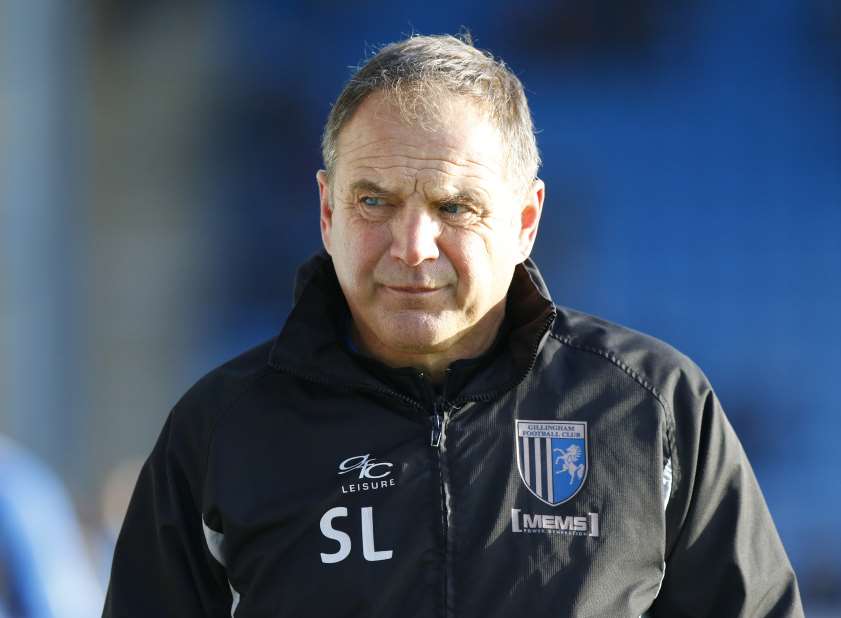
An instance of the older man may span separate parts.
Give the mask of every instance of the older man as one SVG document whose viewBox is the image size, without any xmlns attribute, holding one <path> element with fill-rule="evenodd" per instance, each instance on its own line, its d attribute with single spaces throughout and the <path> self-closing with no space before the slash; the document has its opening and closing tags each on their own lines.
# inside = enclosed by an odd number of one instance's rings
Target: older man
<svg viewBox="0 0 841 618">
<path fill-rule="evenodd" d="M 544 199 L 532 122 L 521 84 L 505 65 L 457 38 L 415 37 L 383 48 L 350 80 L 330 113 L 323 140 L 325 170 L 318 172 L 321 232 L 326 252 L 302 266 L 296 288 L 296 306 L 279 336 L 210 373 L 178 403 L 141 475 L 116 551 L 105 616 L 233 616 L 498 617 L 525 616 L 802 616 L 797 584 L 747 460 L 706 378 L 688 359 L 653 339 L 554 304 L 530 258 Z"/>
</svg>

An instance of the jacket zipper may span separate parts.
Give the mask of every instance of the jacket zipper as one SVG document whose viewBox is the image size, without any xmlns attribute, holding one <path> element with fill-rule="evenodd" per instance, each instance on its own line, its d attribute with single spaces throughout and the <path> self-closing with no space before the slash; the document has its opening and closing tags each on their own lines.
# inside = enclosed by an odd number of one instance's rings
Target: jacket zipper
<svg viewBox="0 0 841 618">
<path fill-rule="evenodd" d="M 436 401 L 434 412 L 432 418 L 432 423 L 431 440 L 430 444 L 432 447 L 439 448 L 442 431 L 443 422 L 442 421 L 442 416 L 438 412 L 438 405 Z"/>
<path fill-rule="evenodd" d="M 441 511 L 442 515 L 442 531 L 444 546 L 442 598 L 442 616 L 448 616 L 448 595 L 450 573 L 449 562 L 451 552 L 450 547 L 449 522 L 450 514 L 449 472 L 445 457 L 446 447 L 446 428 L 449 420 L 450 410 L 443 398 L 439 397 L 433 404 L 431 446 L 436 449 L 439 464 Z"/>
<path fill-rule="evenodd" d="M 439 467 L 442 520 L 442 529 L 444 544 L 444 554 L 442 600 L 443 605 L 442 610 L 444 617 L 449 615 L 448 603 L 450 596 L 449 580 L 450 576 L 449 560 L 451 553 L 449 529 L 450 510 L 449 473 L 445 458 L 446 442 L 446 428 L 449 416 L 470 401 L 489 401 L 497 397 L 506 390 L 517 384 L 532 370 L 540 348 L 540 343 L 556 317 L 555 307 L 545 319 L 540 337 L 536 339 L 532 349 L 528 368 L 517 380 L 501 389 L 474 395 L 467 399 L 458 398 L 447 405 L 445 394 L 434 398 L 430 442 L 431 447 L 436 449 Z M 424 406 L 419 401 L 389 389 L 373 388 L 367 385 L 356 385 L 357 388 L 389 396 L 404 402 L 416 409 L 423 410 Z M 287 367 L 276 366 L 275 368 L 290 374 L 316 383 L 331 384 L 325 379 L 293 370 Z M 449 366 L 445 372 L 451 372 Z M 423 379 L 423 372 L 418 375 Z"/>
</svg>

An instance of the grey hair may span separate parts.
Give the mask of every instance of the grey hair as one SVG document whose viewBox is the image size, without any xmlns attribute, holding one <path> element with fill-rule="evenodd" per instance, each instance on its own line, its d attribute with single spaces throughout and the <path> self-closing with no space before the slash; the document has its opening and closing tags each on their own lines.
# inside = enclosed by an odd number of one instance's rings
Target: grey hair
<svg viewBox="0 0 841 618">
<path fill-rule="evenodd" d="M 473 46 L 470 35 L 466 34 L 459 38 L 449 35 L 415 36 L 387 45 L 361 65 L 345 86 L 330 111 L 322 136 L 322 155 L 329 179 L 336 164 L 338 135 L 368 95 L 379 91 L 399 110 L 406 122 L 421 123 L 435 114 L 446 95 L 455 94 L 471 98 L 499 131 L 508 155 L 508 175 L 522 184 L 530 184 L 536 177 L 540 162 L 532 118 L 522 84 L 504 62 Z"/>
</svg>

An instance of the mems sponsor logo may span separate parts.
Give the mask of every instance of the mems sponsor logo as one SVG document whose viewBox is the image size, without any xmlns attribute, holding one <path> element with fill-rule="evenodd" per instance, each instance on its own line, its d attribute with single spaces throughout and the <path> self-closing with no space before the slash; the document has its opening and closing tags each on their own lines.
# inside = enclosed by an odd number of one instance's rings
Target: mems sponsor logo
<svg viewBox="0 0 841 618">
<path fill-rule="evenodd" d="M 511 518 L 512 532 L 530 534 L 534 533 L 599 537 L 599 515 L 595 513 L 588 513 L 584 515 L 549 515 L 524 513 L 519 509 L 511 509 Z"/>
</svg>

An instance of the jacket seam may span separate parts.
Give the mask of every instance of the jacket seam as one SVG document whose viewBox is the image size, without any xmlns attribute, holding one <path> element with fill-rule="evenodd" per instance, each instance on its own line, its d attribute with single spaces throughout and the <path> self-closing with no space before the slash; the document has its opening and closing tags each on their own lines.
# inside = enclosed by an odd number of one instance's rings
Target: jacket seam
<svg viewBox="0 0 841 618">
<path fill-rule="evenodd" d="M 666 413 L 666 420 L 665 427 L 667 444 L 673 468 L 673 478 L 672 495 L 680 481 L 680 467 L 676 455 L 675 428 L 675 418 L 674 413 L 666 400 L 657 388 L 642 375 L 611 352 L 605 349 L 593 347 L 576 342 L 573 338 L 567 335 L 562 336 L 550 331 L 550 336 L 562 344 L 571 348 L 597 355 L 614 365 L 635 381 L 638 385 L 651 394 L 662 407 Z"/>
<path fill-rule="evenodd" d="M 210 429 L 210 433 L 206 448 L 202 470 L 201 488 L 202 504 L 199 505 L 199 512 L 203 515 L 204 492 L 206 486 L 210 455 L 216 438 L 217 428 L 223 417 L 227 415 L 240 401 L 244 396 L 248 394 L 256 383 L 271 372 L 269 368 L 264 366 L 248 379 L 239 391 L 235 393 L 225 405 L 219 408 L 214 417 Z"/>
<path fill-rule="evenodd" d="M 790 578 L 785 576 L 790 574 L 788 568 L 778 566 L 774 573 L 774 578 L 770 578 L 771 583 L 757 603 L 755 603 L 755 607 L 762 607 L 765 603 L 771 593 L 776 591 L 780 581 L 777 576 L 782 572 L 784 576 L 781 581 L 790 581 Z M 783 597 L 784 593 L 777 596 L 778 599 Z"/>
</svg>

